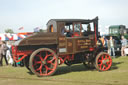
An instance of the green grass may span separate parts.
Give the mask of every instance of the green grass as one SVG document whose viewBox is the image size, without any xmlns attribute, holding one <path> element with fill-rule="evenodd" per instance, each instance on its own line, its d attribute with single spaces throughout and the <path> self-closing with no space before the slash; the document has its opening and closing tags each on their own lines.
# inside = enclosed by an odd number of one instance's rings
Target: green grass
<svg viewBox="0 0 128 85">
<path fill-rule="evenodd" d="M 88 69 L 81 64 L 79 64 L 73 65 L 69 67 L 65 65 L 59 66 L 55 75 L 48 77 L 37 77 L 36 75 L 30 74 L 28 70 L 24 67 L 18 67 L 6 66 L 0 67 L 0 85 L 47 85 L 45 84 L 50 85 L 128 85 L 128 57 L 120 57 L 113 59 L 113 64 L 110 70 L 108 71 L 100 72 L 94 69 L 93 70 L 89 69 Z"/>
</svg>

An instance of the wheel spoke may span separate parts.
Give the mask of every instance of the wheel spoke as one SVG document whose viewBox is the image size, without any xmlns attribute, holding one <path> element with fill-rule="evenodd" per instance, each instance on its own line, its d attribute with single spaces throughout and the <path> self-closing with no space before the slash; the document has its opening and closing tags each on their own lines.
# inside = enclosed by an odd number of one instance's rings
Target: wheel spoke
<svg viewBox="0 0 128 85">
<path fill-rule="evenodd" d="M 42 64 L 39 66 L 40 67 L 35 70 L 37 71 L 41 70 L 43 65 Z"/>
<path fill-rule="evenodd" d="M 49 73 L 48 72 L 48 67 L 45 65 L 44 64 L 46 71 L 45 69 L 45 74 Z"/>
<path fill-rule="evenodd" d="M 38 61 L 34 60 L 34 64 L 41 64 L 41 61 Z"/>
<path fill-rule="evenodd" d="M 40 69 L 40 74 L 44 74 L 42 72 L 42 69 Z"/>
<path fill-rule="evenodd" d="M 47 50 L 44 58 L 45 61 L 48 57 L 48 53 Z"/>
<path fill-rule="evenodd" d="M 103 56 L 104 58 L 103 54 L 101 58 L 103 60 L 104 59 Z"/>
<path fill-rule="evenodd" d="M 110 60 L 109 62 L 106 62 L 106 65 L 109 65 L 110 64 Z"/>
<path fill-rule="evenodd" d="M 97 65 L 100 66 L 100 70 L 102 67 L 102 59 L 100 64 Z"/>
<path fill-rule="evenodd" d="M 104 70 L 105 69 L 104 64 L 102 70 Z"/>
<path fill-rule="evenodd" d="M 32 63 L 31 65 L 30 63 L 30 67 L 32 70 L 32 72 L 39 76 L 46 76 L 53 75 L 56 70 L 58 64 L 57 61 L 57 56 L 55 52 L 54 51 L 54 50 L 47 48 L 41 48 L 39 49 L 34 52 L 33 53 L 31 57 L 30 56 L 31 62 L 29 63 L 33 62 Z"/>
<path fill-rule="evenodd" d="M 104 70 L 106 68 L 105 64 L 104 66 L 103 64 Z"/>
<path fill-rule="evenodd" d="M 106 62 L 108 66 L 112 61 L 113 60 L 108 60 L 110 61 Z"/>
<path fill-rule="evenodd" d="M 53 57 L 54 58 L 50 61 L 52 62 L 57 58 Z"/>
<path fill-rule="evenodd" d="M 46 62 L 49 63 L 51 63 L 57 58 L 53 57 L 53 59 Z"/>
<path fill-rule="evenodd" d="M 53 53 L 50 54 L 46 56 L 53 56 Z"/>
<path fill-rule="evenodd" d="M 100 68 L 101 70 L 102 68 L 102 64 L 99 64 Z"/>
<path fill-rule="evenodd" d="M 109 58 L 108 57 L 106 54 L 105 59 L 105 60 Z"/>
<path fill-rule="evenodd" d="M 41 64 L 41 61 L 38 61 L 35 63 L 40 64 Z"/>
<path fill-rule="evenodd" d="M 99 58 L 98 63 L 103 61 L 101 60 Z"/>
<path fill-rule="evenodd" d="M 34 59 L 34 65 L 32 66 L 38 65 L 36 64 L 41 64 L 41 61 L 35 61 Z"/>
<path fill-rule="evenodd" d="M 46 52 L 46 55 L 44 59 L 45 61 L 48 57 L 53 55 L 53 53 L 49 54 Z"/>
<path fill-rule="evenodd" d="M 40 61 L 44 61 L 44 59 L 42 57 L 41 52 L 37 55 L 35 56 L 37 56 L 42 60 Z"/>
<path fill-rule="evenodd" d="M 50 70 L 54 70 L 50 68 L 46 65 L 45 66 L 45 67 L 47 71 Z"/>
<path fill-rule="evenodd" d="M 53 64 L 52 62 L 51 65 L 55 66 L 54 62 Z"/>
</svg>

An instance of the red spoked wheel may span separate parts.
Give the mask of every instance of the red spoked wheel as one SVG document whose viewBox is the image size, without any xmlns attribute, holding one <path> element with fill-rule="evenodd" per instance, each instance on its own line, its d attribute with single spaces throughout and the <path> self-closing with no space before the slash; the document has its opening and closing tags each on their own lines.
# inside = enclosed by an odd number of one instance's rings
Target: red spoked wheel
<svg viewBox="0 0 128 85">
<path fill-rule="evenodd" d="M 48 48 L 42 48 L 38 49 L 32 53 L 32 56 L 31 54 L 29 63 L 31 71 L 34 73 L 38 76 L 49 76 L 54 74 L 57 68 L 58 64 L 58 59 L 56 53 L 52 50 Z"/>
<path fill-rule="evenodd" d="M 112 61 L 111 57 L 108 53 L 103 52 L 99 53 L 96 57 L 95 62 L 95 66 L 97 70 L 101 71 L 105 71 L 110 69 L 112 65 Z"/>
</svg>

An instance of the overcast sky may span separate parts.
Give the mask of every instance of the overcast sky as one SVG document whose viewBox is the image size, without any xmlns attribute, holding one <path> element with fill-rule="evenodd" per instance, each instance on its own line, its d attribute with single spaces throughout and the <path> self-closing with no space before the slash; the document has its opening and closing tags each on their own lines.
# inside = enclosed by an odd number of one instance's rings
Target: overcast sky
<svg viewBox="0 0 128 85">
<path fill-rule="evenodd" d="M 44 28 L 46 28 L 46 24 L 49 19 L 51 19 L 58 18 L 56 19 L 63 18 L 71 18 L 76 19 L 74 18 L 81 19 L 91 19 L 96 17 L 97 15 L 99 18 L 99 26 L 101 31 L 103 32 L 108 29 L 105 28 L 110 25 L 118 25 L 123 24 L 127 26 L 128 28 L 128 0 L 0 0 L 0 33 L 3 33 L 5 29 L 9 29 L 7 28 L 13 29 L 14 32 L 33 32 L 33 29 L 37 27 Z M 19 30 L 17 29 L 23 26 L 24 28 L 23 30 Z"/>
</svg>

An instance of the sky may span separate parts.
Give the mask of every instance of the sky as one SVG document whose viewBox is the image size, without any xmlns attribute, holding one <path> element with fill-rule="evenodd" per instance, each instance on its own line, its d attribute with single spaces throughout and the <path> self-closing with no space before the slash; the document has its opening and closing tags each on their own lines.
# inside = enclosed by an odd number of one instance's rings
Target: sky
<svg viewBox="0 0 128 85">
<path fill-rule="evenodd" d="M 128 27 L 128 0 L 0 0 L 0 33 L 4 33 L 5 29 L 12 29 L 15 33 L 22 32 L 33 32 L 33 29 L 37 27 L 39 27 L 42 29 L 46 29 L 46 23 L 51 19 L 60 19 L 58 18 L 65 19 L 91 19 L 96 17 L 97 15 L 99 18 L 99 28 L 102 33 L 106 33 L 108 30 L 108 26 L 113 25 L 122 25 L 120 24 L 126 25 L 127 29 Z M 17 30 L 21 27 L 25 27 L 24 28 L 23 30 Z"/>
</svg>

